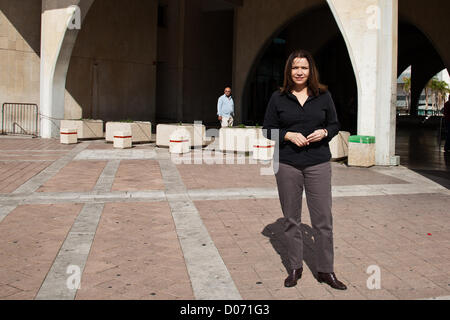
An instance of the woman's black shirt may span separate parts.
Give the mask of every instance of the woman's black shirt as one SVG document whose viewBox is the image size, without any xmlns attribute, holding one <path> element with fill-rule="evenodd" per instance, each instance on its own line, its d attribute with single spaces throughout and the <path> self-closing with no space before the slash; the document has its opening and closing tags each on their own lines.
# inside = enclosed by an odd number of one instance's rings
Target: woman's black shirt
<svg viewBox="0 0 450 320">
<path fill-rule="evenodd" d="M 331 94 L 327 92 L 322 93 L 317 96 L 310 95 L 302 107 L 295 94 L 290 93 L 286 94 L 276 91 L 272 96 L 269 102 L 265 117 L 263 131 L 266 138 L 270 139 L 274 136 L 272 140 L 276 140 L 275 132 L 271 131 L 273 129 L 279 129 L 279 162 L 300 167 L 315 165 L 325 162 L 330 161 L 331 155 L 329 144 L 333 137 L 339 133 L 340 125 L 337 116 L 335 106 Z M 300 132 L 305 138 L 318 129 L 326 129 L 329 135 L 321 141 L 300 148 L 293 143 L 284 139 L 287 132 Z"/>
</svg>

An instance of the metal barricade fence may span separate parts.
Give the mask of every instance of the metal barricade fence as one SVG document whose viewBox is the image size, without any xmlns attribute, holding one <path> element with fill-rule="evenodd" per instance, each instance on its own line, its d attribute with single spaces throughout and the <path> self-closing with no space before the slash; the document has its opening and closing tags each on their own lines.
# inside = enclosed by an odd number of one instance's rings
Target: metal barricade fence
<svg viewBox="0 0 450 320">
<path fill-rule="evenodd" d="M 4 103 L 2 106 L 2 134 L 20 134 L 36 136 L 36 138 L 39 134 L 39 109 L 37 104 L 21 103 Z"/>
</svg>

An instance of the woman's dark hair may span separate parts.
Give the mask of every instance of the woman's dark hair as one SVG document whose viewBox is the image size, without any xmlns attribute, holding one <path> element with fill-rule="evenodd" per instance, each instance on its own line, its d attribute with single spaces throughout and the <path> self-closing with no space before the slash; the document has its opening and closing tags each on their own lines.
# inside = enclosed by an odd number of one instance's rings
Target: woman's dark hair
<svg viewBox="0 0 450 320">
<path fill-rule="evenodd" d="M 305 58 L 309 61 L 310 72 L 307 85 L 310 91 L 316 96 L 320 95 L 328 90 L 326 86 L 320 83 L 319 77 L 319 73 L 316 66 L 313 56 L 309 52 L 305 50 L 296 50 L 290 55 L 288 59 L 285 67 L 284 78 L 284 84 L 282 88 L 281 87 L 281 92 L 284 94 L 290 93 L 294 88 L 295 84 L 292 79 L 292 67 L 293 63 L 296 58 Z"/>
</svg>

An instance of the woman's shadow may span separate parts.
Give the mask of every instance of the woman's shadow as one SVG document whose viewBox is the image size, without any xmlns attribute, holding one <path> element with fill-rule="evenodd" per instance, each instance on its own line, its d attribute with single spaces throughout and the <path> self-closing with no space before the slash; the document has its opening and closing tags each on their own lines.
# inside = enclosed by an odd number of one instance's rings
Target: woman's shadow
<svg viewBox="0 0 450 320">
<path fill-rule="evenodd" d="M 289 272 L 290 268 L 287 252 L 287 246 L 286 239 L 284 233 L 284 219 L 280 218 L 275 222 L 266 226 L 262 232 L 263 235 L 270 239 L 270 241 L 275 251 L 280 255 L 281 261 L 287 272 Z M 305 224 L 301 224 L 301 227 L 303 239 L 303 259 L 305 263 L 311 271 L 315 278 L 317 274 L 316 269 L 314 251 L 314 246 L 313 229 L 309 226 Z"/>
</svg>

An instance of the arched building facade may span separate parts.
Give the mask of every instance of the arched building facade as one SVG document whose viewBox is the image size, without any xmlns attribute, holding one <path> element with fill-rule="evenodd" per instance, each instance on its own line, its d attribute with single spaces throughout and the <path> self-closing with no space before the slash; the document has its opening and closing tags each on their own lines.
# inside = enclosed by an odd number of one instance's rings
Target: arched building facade
<svg viewBox="0 0 450 320">
<path fill-rule="evenodd" d="M 201 120 L 208 125 L 216 122 L 216 101 L 225 86 L 232 85 L 236 104 L 236 122 L 252 124 L 261 121 L 267 97 L 280 81 L 279 71 L 287 54 L 294 48 L 301 47 L 310 50 L 317 60 L 323 82 L 328 85 L 335 100 L 343 127 L 354 134 L 376 136 L 376 164 L 390 165 L 399 163 L 395 153 L 395 122 L 397 77 L 405 67 L 411 65 L 413 70 L 412 89 L 413 103 L 430 77 L 450 64 L 449 27 L 444 16 L 450 7 L 448 1 L 428 0 L 240 0 L 0 0 L 0 65 L 5 72 L 0 73 L 0 102 L 27 102 L 39 104 L 41 112 L 41 135 L 45 138 L 58 136 L 58 120 L 66 118 L 98 118 L 104 120 L 147 120 L 158 123 Z M 71 27 L 79 13 L 81 29 Z"/>
</svg>

